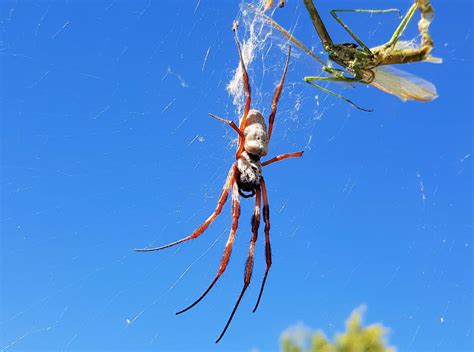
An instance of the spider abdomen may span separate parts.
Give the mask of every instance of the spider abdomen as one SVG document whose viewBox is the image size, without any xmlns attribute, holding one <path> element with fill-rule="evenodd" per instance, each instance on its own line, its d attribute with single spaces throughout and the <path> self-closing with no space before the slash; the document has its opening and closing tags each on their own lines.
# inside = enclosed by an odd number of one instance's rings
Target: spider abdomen
<svg viewBox="0 0 474 352">
<path fill-rule="evenodd" d="M 237 177 L 237 183 L 240 191 L 249 192 L 254 193 L 256 188 L 259 186 L 262 173 L 262 166 L 259 157 L 248 153 L 244 151 L 241 156 L 237 161 L 238 174 Z"/>
<path fill-rule="evenodd" d="M 268 136 L 267 127 L 264 119 L 261 113 L 257 110 L 249 110 L 246 120 L 246 124 L 243 132 L 245 137 L 245 143 L 244 148 L 249 154 L 254 155 L 260 157 L 267 155 L 268 151 Z"/>
</svg>

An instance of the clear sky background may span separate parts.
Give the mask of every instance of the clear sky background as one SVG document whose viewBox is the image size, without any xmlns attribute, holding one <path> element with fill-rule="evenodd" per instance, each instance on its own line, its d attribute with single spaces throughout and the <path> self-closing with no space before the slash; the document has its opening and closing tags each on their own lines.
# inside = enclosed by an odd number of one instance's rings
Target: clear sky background
<svg viewBox="0 0 474 352">
<path fill-rule="evenodd" d="M 330 86 L 375 112 L 363 113 L 302 83 L 302 76 L 321 73 L 319 64 L 300 56 L 292 57 L 270 148 L 270 155 L 305 149 L 304 158 L 281 162 L 264 169 L 271 203 L 273 265 L 259 310 L 252 314 L 264 268 L 263 232 L 259 238 L 253 281 L 226 336 L 218 346 L 214 344 L 240 292 L 249 239 L 252 200 L 243 200 L 240 228 L 228 270 L 207 298 L 185 315 L 173 315 L 200 295 L 216 273 L 230 224 L 229 206 L 199 240 L 157 253 L 133 253 L 133 248 L 167 243 L 190 233 L 213 209 L 235 151 L 233 131 L 206 115 L 210 112 L 237 120 L 236 108 L 226 90 L 238 61 L 231 30 L 232 21 L 239 17 L 239 1 L 216 0 L 172 1 L 1 1 L 1 125 L 2 155 L 0 351 L 113 351 L 120 350 L 187 351 L 278 351 L 280 333 L 298 322 L 331 335 L 344 329 L 343 322 L 355 307 L 367 305 L 366 323 L 381 322 L 390 329 L 390 342 L 401 351 L 473 351 L 472 162 L 473 71 L 472 54 L 472 1 L 433 0 L 437 16 L 430 29 L 436 44 L 433 54 L 444 59 L 442 66 L 424 63 L 407 65 L 402 68 L 434 82 L 441 97 L 428 104 L 401 101 L 374 88 Z M 254 97 L 253 106 L 268 115 L 272 93 L 286 55 L 274 44 L 266 56 L 259 54 L 249 68 Z M 372 46 L 385 42 L 397 24 L 396 16 L 347 15 L 349 24 Z M 296 26 L 295 35 L 318 51 L 322 50 L 300 1 L 291 0 L 273 17 L 288 28 Z M 353 8 L 355 1 L 316 1 L 335 41 L 347 43 L 350 39 L 327 12 L 333 7 Z M 359 1 L 359 8 L 399 7 L 404 11 L 412 2 L 406 1 Z M 417 34 L 414 21 L 406 38 Z M 242 24 L 239 35 L 245 39 L 249 34 Z"/>
</svg>

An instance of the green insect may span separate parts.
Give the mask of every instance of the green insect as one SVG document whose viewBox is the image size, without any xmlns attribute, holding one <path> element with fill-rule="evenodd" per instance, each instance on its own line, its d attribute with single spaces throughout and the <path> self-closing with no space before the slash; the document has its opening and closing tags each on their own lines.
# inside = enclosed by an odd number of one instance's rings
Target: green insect
<svg viewBox="0 0 474 352">
<path fill-rule="evenodd" d="M 323 71 L 329 74 L 329 76 L 307 76 L 303 78 L 305 82 L 327 93 L 342 99 L 360 110 L 371 111 L 360 107 L 349 99 L 318 84 L 322 81 L 371 84 L 381 90 L 398 97 L 403 101 L 414 100 L 425 102 L 431 101 L 437 97 L 436 88 L 430 82 L 388 65 L 422 62 L 442 63 L 441 59 L 432 57 L 430 53 L 433 48 L 433 41 L 428 31 L 434 12 L 429 0 L 415 0 L 401 20 L 390 39 L 383 45 L 370 48 L 342 21 L 338 14 L 344 12 L 377 13 L 401 12 L 397 9 L 373 10 L 366 9 L 334 10 L 329 12 L 353 39 L 356 43 L 348 43 L 334 44 L 312 0 L 304 0 L 305 7 L 324 48 L 330 60 L 343 68 L 336 68 L 309 49 L 285 29 L 268 16 L 254 7 L 249 7 L 256 15 L 281 33 L 289 40 L 321 64 Z M 411 42 L 399 40 L 417 9 L 421 12 L 421 18 L 418 25 L 421 36 L 421 46 L 415 46 Z"/>
</svg>

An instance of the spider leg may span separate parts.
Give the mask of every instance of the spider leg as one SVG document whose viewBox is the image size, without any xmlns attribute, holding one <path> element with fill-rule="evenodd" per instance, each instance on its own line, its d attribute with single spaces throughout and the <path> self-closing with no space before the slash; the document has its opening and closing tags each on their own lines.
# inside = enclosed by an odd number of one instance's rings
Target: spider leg
<svg viewBox="0 0 474 352">
<path fill-rule="evenodd" d="M 262 166 L 264 166 L 289 158 L 302 157 L 304 152 L 305 151 L 300 151 L 302 152 L 297 152 L 282 154 L 268 160 L 262 163 Z"/>
<path fill-rule="evenodd" d="M 277 110 L 277 106 L 281 93 L 283 89 L 284 82 L 288 67 L 291 53 L 291 46 L 289 46 L 288 51 L 288 55 L 283 73 L 280 81 L 275 90 L 275 92 L 272 101 L 272 108 L 271 113 L 269 117 L 268 138 L 268 140 L 270 140 L 273 128 L 274 121 Z"/>
<path fill-rule="evenodd" d="M 265 250 L 266 264 L 266 268 L 260 290 L 256 304 L 253 310 L 254 313 L 259 305 L 262 296 L 266 281 L 272 262 L 271 248 L 270 239 L 270 218 L 269 205 L 267 191 L 265 183 L 263 177 L 260 180 L 260 185 L 262 193 L 263 201 L 263 217 L 265 224 L 264 233 L 265 231 Z"/>
<path fill-rule="evenodd" d="M 212 224 L 217 217 L 221 212 L 224 205 L 228 197 L 230 187 L 235 183 L 236 177 L 237 166 L 235 162 L 229 171 L 227 178 L 220 196 L 218 200 L 217 205 L 215 209 L 211 215 L 190 235 L 186 237 L 171 243 L 158 247 L 135 249 L 135 251 L 140 252 L 147 252 L 156 251 L 171 247 L 176 245 L 198 237 L 207 229 L 210 224 Z"/>
<path fill-rule="evenodd" d="M 236 183 L 234 182 L 232 186 L 232 223 L 230 232 L 217 274 L 211 283 L 201 296 L 193 303 L 187 307 L 181 310 L 176 313 L 177 315 L 185 312 L 192 308 L 202 300 L 212 288 L 226 269 L 229 261 L 235 238 L 235 236 L 238 226 L 238 222 L 240 214 L 240 205 L 239 196 Z"/>
<path fill-rule="evenodd" d="M 257 187 L 255 194 L 255 203 L 254 212 L 252 218 L 252 235 L 250 243 L 249 252 L 245 268 L 244 283 L 242 290 L 239 295 L 237 300 L 225 326 L 223 330 L 216 341 L 217 344 L 221 340 L 229 326 L 231 322 L 243 296 L 250 283 L 253 269 L 254 261 L 255 244 L 257 240 L 258 234 L 258 230 L 260 222 L 260 217 L 261 195 L 260 187 Z"/>
<path fill-rule="evenodd" d="M 215 115 L 211 113 L 208 113 L 208 115 L 217 120 L 227 124 L 238 133 L 239 137 L 244 138 L 245 138 L 244 134 L 232 120 L 225 119 Z"/>
<path fill-rule="evenodd" d="M 249 79 L 246 67 L 243 58 L 240 43 L 237 35 L 236 30 L 234 30 L 235 36 L 235 40 L 239 55 L 241 69 L 242 73 L 243 87 L 246 95 L 246 99 L 245 104 L 243 115 L 240 122 L 239 128 L 242 132 L 245 127 L 247 116 L 250 109 L 251 99 L 251 90 L 249 82 Z M 239 145 L 236 154 L 236 159 L 240 156 L 244 149 L 244 139 L 239 134 Z"/>
</svg>

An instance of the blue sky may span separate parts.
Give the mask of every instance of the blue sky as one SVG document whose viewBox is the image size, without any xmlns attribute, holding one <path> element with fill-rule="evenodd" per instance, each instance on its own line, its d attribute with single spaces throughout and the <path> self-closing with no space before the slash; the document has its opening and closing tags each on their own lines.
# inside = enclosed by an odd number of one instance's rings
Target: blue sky
<svg viewBox="0 0 474 352">
<path fill-rule="evenodd" d="M 281 332 L 298 321 L 333 336 L 353 309 L 365 303 L 367 323 L 380 322 L 390 328 L 390 342 L 401 351 L 465 351 L 473 349 L 472 265 L 472 5 L 470 1 L 434 1 L 436 17 L 430 29 L 436 44 L 433 54 L 444 59 L 443 65 L 413 64 L 402 68 L 436 83 L 440 97 L 429 104 L 406 102 L 361 84 L 354 89 L 331 86 L 374 112 L 365 114 L 300 82 L 303 76 L 320 73 L 320 65 L 305 58 L 292 57 L 270 148 L 270 155 L 305 149 L 303 159 L 286 161 L 264 168 L 271 206 L 273 264 L 259 311 L 251 313 L 264 269 L 263 232 L 259 237 L 253 281 L 226 336 L 218 346 L 214 345 L 240 291 L 250 235 L 251 200 L 243 200 L 240 226 L 229 268 L 213 291 L 194 309 L 178 317 L 173 314 L 199 296 L 216 273 L 230 223 L 229 206 L 200 239 L 163 252 L 134 254 L 133 248 L 170 242 L 191 232 L 213 209 L 234 154 L 232 130 L 207 116 L 208 112 L 236 119 L 236 108 L 226 90 L 238 60 L 230 26 L 239 15 L 239 1 L 33 1 L 2 1 L 0 51 L 2 82 L 1 324 L 0 351 L 112 351 L 116 350 L 201 351 L 277 351 Z M 260 54 L 249 68 L 254 97 L 253 106 L 268 115 L 273 90 L 284 63 L 284 55 L 275 44 L 263 61 Z M 371 46 L 384 42 L 396 24 L 396 17 L 349 16 L 348 22 Z M 274 16 L 287 29 L 297 24 L 295 35 L 309 45 L 321 49 L 304 9 L 294 0 Z M 329 14 L 329 1 L 316 2 L 335 42 L 351 41 Z M 384 2 L 383 7 L 408 8 L 410 1 Z M 362 1 L 360 7 L 379 8 L 380 2 Z M 352 8 L 352 2 L 340 0 L 336 7 Z M 417 33 L 413 22 L 407 38 Z M 241 38 L 249 34 L 241 27 Z"/>
</svg>

